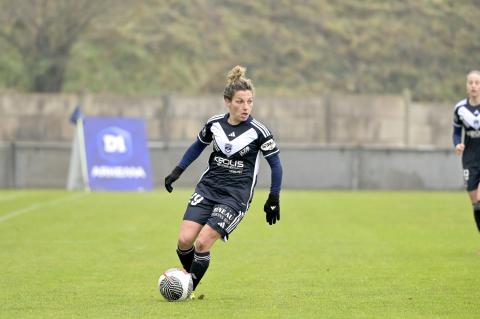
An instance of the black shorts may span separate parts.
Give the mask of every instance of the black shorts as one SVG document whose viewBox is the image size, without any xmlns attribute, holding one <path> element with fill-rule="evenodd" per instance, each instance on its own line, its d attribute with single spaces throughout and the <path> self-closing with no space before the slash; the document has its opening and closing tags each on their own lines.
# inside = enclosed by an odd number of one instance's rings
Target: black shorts
<svg viewBox="0 0 480 319">
<path fill-rule="evenodd" d="M 190 198 L 183 220 L 193 221 L 202 225 L 207 224 L 218 232 L 222 237 L 224 241 L 228 240 L 228 237 L 233 231 L 244 217 L 245 212 L 235 210 L 227 205 L 211 201 L 205 198 L 198 193 L 194 193 Z"/>
<path fill-rule="evenodd" d="M 464 183 L 467 191 L 469 192 L 473 191 L 477 189 L 480 181 L 480 168 L 478 167 L 473 167 L 469 168 L 464 168 L 463 175 L 464 179 Z"/>
</svg>

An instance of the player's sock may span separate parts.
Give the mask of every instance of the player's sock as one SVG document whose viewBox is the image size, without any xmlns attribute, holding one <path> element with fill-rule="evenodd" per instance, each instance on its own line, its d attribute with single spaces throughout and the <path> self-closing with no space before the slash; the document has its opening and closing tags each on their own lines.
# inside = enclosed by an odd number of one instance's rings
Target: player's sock
<svg viewBox="0 0 480 319">
<path fill-rule="evenodd" d="M 210 259 L 210 252 L 206 252 L 202 253 L 195 251 L 194 255 L 194 259 L 192 263 L 192 265 L 190 269 L 190 273 L 192 274 L 193 284 L 193 289 L 194 291 L 196 287 L 200 281 L 207 270 L 209 265 Z"/>
<path fill-rule="evenodd" d="M 473 208 L 474 216 L 478 231 L 480 232 L 480 203 L 475 203 L 474 205 L 473 203 Z"/>
<path fill-rule="evenodd" d="M 177 245 L 177 249 L 176 251 L 179 258 L 182 264 L 182 265 L 186 271 L 189 271 L 191 267 L 194 257 L 194 247 L 193 245 L 190 249 L 184 250 L 180 249 Z"/>
</svg>

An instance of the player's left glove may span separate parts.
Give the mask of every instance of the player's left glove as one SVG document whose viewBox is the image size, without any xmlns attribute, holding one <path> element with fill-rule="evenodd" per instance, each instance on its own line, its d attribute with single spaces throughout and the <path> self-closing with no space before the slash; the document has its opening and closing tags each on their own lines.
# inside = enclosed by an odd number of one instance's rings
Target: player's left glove
<svg viewBox="0 0 480 319">
<path fill-rule="evenodd" d="M 165 187 L 166 189 L 170 194 L 173 190 L 172 183 L 176 181 L 180 176 L 183 172 L 184 170 L 178 166 L 176 166 L 174 170 L 166 177 L 165 178 Z"/>
<path fill-rule="evenodd" d="M 264 206 L 264 210 L 266 214 L 266 220 L 269 225 L 275 224 L 276 222 L 280 220 L 280 212 L 279 199 L 279 195 L 275 195 L 271 193 L 270 193 L 268 198 Z"/>
</svg>

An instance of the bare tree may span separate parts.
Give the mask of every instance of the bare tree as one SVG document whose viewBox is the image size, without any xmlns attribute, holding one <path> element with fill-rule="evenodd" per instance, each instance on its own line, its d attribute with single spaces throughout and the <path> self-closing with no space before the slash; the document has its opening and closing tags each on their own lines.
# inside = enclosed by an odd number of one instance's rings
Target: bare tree
<svg viewBox="0 0 480 319">
<path fill-rule="evenodd" d="M 29 80 L 29 90 L 37 92 L 58 92 L 62 90 L 67 66 L 73 46 L 92 21 L 92 20 L 100 15 L 107 6 L 107 1 L 101 0 L 0 0 L 0 36 L 16 49 L 21 57 L 25 72 Z"/>
</svg>

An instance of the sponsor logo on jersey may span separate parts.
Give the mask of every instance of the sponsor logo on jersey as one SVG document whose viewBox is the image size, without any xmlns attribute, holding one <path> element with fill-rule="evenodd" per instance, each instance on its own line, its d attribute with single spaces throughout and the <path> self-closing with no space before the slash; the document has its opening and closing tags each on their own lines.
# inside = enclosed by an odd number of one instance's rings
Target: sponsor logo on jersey
<svg viewBox="0 0 480 319">
<path fill-rule="evenodd" d="M 270 139 L 261 145 L 261 150 L 265 151 L 269 151 L 273 150 L 276 146 L 276 145 L 273 139 Z"/>
<path fill-rule="evenodd" d="M 250 150 L 250 149 L 248 146 L 244 148 L 240 151 L 240 155 L 242 156 L 245 156 Z"/>
<path fill-rule="evenodd" d="M 467 135 L 472 138 L 480 138 L 480 131 L 475 130 L 473 131 L 467 131 L 466 134 Z"/>
<path fill-rule="evenodd" d="M 219 156 L 214 156 L 214 160 L 217 164 L 217 166 L 221 167 L 226 168 L 228 169 L 230 173 L 237 174 L 241 174 L 243 171 L 244 166 L 244 162 L 242 161 L 223 158 Z"/>
<path fill-rule="evenodd" d="M 231 137 L 235 137 L 235 135 L 236 137 L 235 132 L 230 133 L 228 136 Z"/>
<path fill-rule="evenodd" d="M 244 166 L 244 165 L 243 161 L 233 160 L 231 160 L 217 156 L 215 156 L 214 161 L 219 165 L 224 167 L 233 168 L 243 168 Z"/>
<path fill-rule="evenodd" d="M 220 151 L 220 149 L 215 140 L 214 139 L 213 144 L 214 149 L 216 152 Z"/>
</svg>

